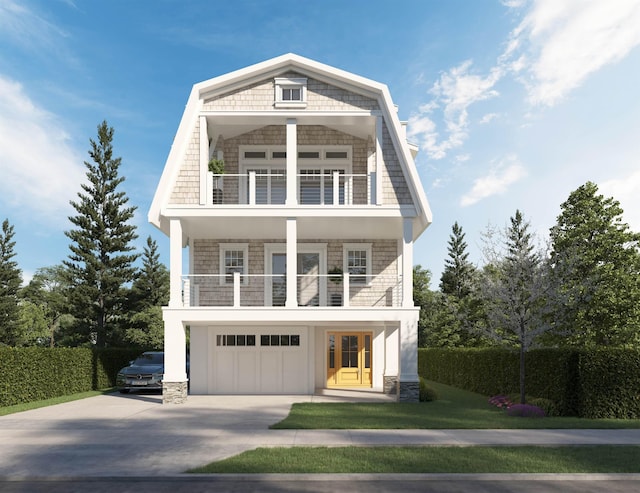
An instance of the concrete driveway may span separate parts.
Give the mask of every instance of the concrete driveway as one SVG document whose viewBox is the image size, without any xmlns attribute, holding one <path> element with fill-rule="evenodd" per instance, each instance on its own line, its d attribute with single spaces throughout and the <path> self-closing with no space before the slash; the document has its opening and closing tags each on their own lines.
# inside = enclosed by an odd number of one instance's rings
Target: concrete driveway
<svg viewBox="0 0 640 493">
<path fill-rule="evenodd" d="M 189 396 L 187 404 L 162 406 L 160 394 L 110 394 L 6 416 L 0 417 L 0 477 L 30 477 L 133 476 L 172 475 L 258 446 L 293 445 L 297 431 L 293 430 L 273 431 L 267 428 L 287 416 L 293 402 L 348 400 L 354 399 L 337 393 L 325 396 Z M 387 396 L 376 394 L 355 395 L 356 400 L 388 400 Z"/>
</svg>

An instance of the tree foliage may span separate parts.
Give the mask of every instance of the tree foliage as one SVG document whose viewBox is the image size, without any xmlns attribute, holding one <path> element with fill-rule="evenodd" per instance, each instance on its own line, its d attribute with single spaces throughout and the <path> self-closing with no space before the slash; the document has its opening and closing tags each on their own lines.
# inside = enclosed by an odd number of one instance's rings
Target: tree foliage
<svg viewBox="0 0 640 493">
<path fill-rule="evenodd" d="M 456 221 L 452 227 L 452 233 L 449 238 L 448 243 L 448 257 L 445 261 L 445 267 L 440 280 L 440 289 L 442 293 L 454 296 L 458 299 L 462 299 L 471 292 L 472 281 L 475 268 L 468 260 L 469 254 L 467 251 L 467 245 L 462 227 Z"/>
<path fill-rule="evenodd" d="M 598 186 L 590 181 L 573 191 L 561 207 L 561 212 L 550 232 L 553 272 L 563 294 L 563 302 L 556 307 L 564 334 L 562 342 L 575 346 L 588 347 L 602 346 L 617 347 L 638 347 L 640 340 L 640 235 L 631 231 L 622 218 L 623 211 L 618 201 L 598 194 Z"/>
<path fill-rule="evenodd" d="M 130 252 L 135 248 L 130 244 L 137 238 L 135 225 L 129 224 L 136 208 L 127 206 L 128 198 L 119 188 L 125 178 L 118 175 L 122 159 L 113 157 L 113 129 L 104 121 L 98 127 L 98 141 L 90 140 L 89 155 L 92 161 L 86 162 L 88 183 L 80 185 L 83 191 L 78 193 L 79 200 L 71 203 L 78 214 L 68 218 L 75 228 L 65 232 L 72 242 L 68 259 L 64 261 L 71 286 L 70 299 L 78 331 L 85 336 L 87 341 L 102 347 L 119 344 L 123 308 L 127 284 L 134 280 L 135 270 L 133 263 L 139 255 Z"/>
<path fill-rule="evenodd" d="M 129 298 L 131 305 L 129 311 L 130 316 L 125 335 L 126 341 L 141 348 L 158 349 L 163 348 L 164 334 L 164 326 L 162 315 L 161 306 L 168 304 L 169 298 L 169 273 L 165 265 L 160 263 L 157 244 L 152 238 L 148 237 L 142 260 L 143 266 L 132 286 Z"/>
<path fill-rule="evenodd" d="M 525 400 L 525 353 L 535 345 L 541 335 L 553 328 L 548 311 L 548 298 L 552 296 L 549 280 L 542 257 L 533 243 L 533 235 L 529 232 L 530 225 L 524 218 L 523 214 L 518 210 L 510 220 L 510 224 L 500 236 L 498 244 L 493 231 L 485 235 L 486 240 L 485 255 L 488 261 L 478 284 L 478 297 L 482 300 L 487 321 L 486 330 L 488 335 L 506 346 L 518 348 L 520 354 L 520 380 L 521 402 Z"/>
<path fill-rule="evenodd" d="M 19 344 L 21 335 L 20 318 L 20 312 L 18 296 L 19 290 L 22 282 L 21 273 L 17 263 L 14 259 L 16 254 L 14 250 L 16 242 L 13 239 L 15 233 L 13 227 L 6 218 L 2 224 L 2 230 L 0 234 L 0 344 L 4 344 L 14 346 Z"/>
<path fill-rule="evenodd" d="M 56 344 L 56 335 L 59 331 L 64 317 L 70 317 L 71 307 L 68 301 L 69 289 L 65 267 L 62 264 L 38 269 L 29 284 L 21 290 L 21 297 L 27 302 L 37 306 L 42 315 L 42 319 L 46 327 L 46 333 L 45 337 L 48 345 L 53 348 Z"/>
</svg>

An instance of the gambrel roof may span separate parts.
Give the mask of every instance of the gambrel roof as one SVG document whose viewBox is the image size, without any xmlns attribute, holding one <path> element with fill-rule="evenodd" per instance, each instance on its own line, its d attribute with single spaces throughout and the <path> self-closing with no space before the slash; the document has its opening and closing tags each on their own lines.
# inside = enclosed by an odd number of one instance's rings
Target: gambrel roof
<svg viewBox="0 0 640 493">
<path fill-rule="evenodd" d="M 164 231 L 168 231 L 167 223 L 163 215 L 163 208 L 168 207 L 171 191 L 195 127 L 206 102 L 268 79 L 290 73 L 295 73 L 368 98 L 377 103 L 375 113 L 383 117 L 411 195 L 416 214 L 417 221 L 414 220 L 414 239 L 431 223 L 431 211 L 419 178 L 410 147 L 406 138 L 388 89 L 386 85 L 315 61 L 295 54 L 290 53 L 201 82 L 194 85 L 188 100 L 149 212 L 149 221 Z M 325 124 L 340 115 L 344 122 L 348 122 L 349 115 L 338 112 L 307 112 L 303 111 L 295 112 L 295 118 L 301 118 L 301 124 L 310 124 L 303 120 L 308 114 L 309 122 Z M 267 112 L 247 112 L 247 119 L 254 118 L 257 122 L 264 118 L 288 111 L 272 109 Z"/>
</svg>

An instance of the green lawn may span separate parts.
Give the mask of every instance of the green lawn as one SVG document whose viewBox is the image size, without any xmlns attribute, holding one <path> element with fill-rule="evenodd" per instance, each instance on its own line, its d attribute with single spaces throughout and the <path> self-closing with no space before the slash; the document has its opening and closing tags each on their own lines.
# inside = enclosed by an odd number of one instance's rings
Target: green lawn
<svg viewBox="0 0 640 493">
<path fill-rule="evenodd" d="M 258 448 L 206 466 L 188 471 L 192 473 L 247 473 L 251 474 L 268 473 L 636 473 L 640 472 L 640 447 L 634 446 L 510 447 L 495 447 L 475 446 L 471 447 L 335 447 Z"/>
<path fill-rule="evenodd" d="M 114 387 L 109 389 L 94 391 L 90 391 L 69 395 L 43 400 L 9 406 L 0 407 L 0 416 L 21 412 L 25 411 L 59 404 L 106 394 L 114 392 Z"/>
<path fill-rule="evenodd" d="M 289 415 L 282 421 L 273 425 L 273 429 L 511 429 L 591 429 L 640 428 L 640 420 L 604 419 L 584 419 L 567 417 L 553 418 L 548 417 L 539 419 L 510 417 L 502 410 L 488 404 L 487 397 L 434 382 L 428 383 L 439 392 L 440 400 L 424 403 L 302 403 L 294 404 Z"/>
</svg>

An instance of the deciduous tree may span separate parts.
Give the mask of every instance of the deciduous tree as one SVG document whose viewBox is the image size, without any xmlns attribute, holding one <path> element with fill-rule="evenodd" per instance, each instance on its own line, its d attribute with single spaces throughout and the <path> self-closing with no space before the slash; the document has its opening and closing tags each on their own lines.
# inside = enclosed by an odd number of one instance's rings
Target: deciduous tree
<svg viewBox="0 0 640 493">
<path fill-rule="evenodd" d="M 623 211 L 618 201 L 599 194 L 597 184 L 588 182 L 571 193 L 563 204 L 555 226 L 551 227 L 551 260 L 554 275 L 563 294 L 563 302 L 555 307 L 561 319 L 564 335 L 561 341 L 572 345 L 589 347 L 600 346 L 640 347 L 640 235 L 631 231 L 628 225 L 622 220 Z"/>
</svg>

